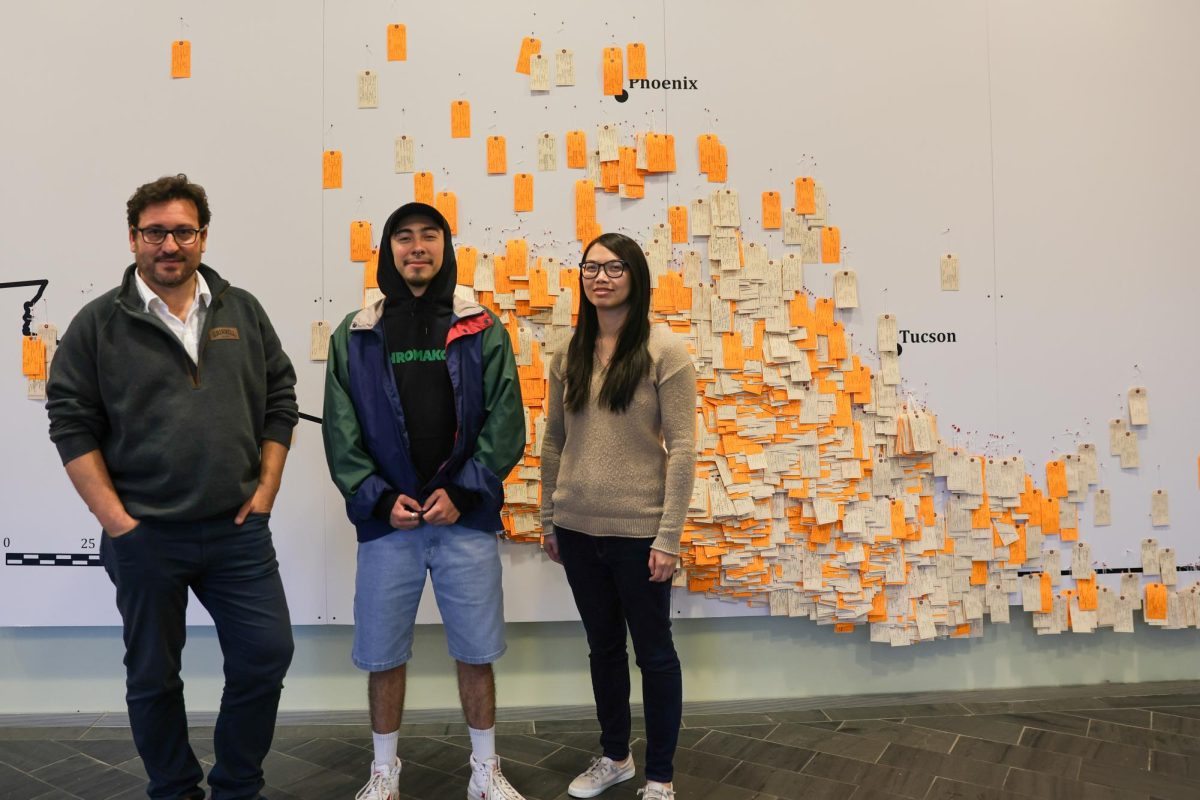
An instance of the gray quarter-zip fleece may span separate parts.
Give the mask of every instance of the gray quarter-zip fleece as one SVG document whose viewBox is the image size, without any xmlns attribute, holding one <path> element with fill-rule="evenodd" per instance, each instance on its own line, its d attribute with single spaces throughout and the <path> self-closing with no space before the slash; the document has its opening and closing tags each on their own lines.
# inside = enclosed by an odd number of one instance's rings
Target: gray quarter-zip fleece
<svg viewBox="0 0 1200 800">
<path fill-rule="evenodd" d="M 260 444 L 265 438 L 288 446 L 298 417 L 294 370 L 260 304 L 252 295 L 231 285 L 204 264 L 199 267 L 213 294 L 200 338 L 198 362 L 193 363 L 183 346 L 162 321 L 144 309 L 134 281 L 134 266 L 127 267 L 121 285 L 88 303 L 70 323 L 51 364 L 47 389 L 50 435 L 64 464 L 95 449 L 101 451 L 119 496 L 133 518 L 172 521 L 194 521 L 233 512 L 254 492 L 260 472 Z"/>
</svg>

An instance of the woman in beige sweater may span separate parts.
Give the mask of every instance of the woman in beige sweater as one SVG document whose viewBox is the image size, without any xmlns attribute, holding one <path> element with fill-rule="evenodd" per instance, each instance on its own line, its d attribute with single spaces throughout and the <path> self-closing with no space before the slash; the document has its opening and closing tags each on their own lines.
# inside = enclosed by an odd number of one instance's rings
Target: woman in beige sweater
<svg viewBox="0 0 1200 800">
<path fill-rule="evenodd" d="M 682 684 L 680 665 L 671 637 L 670 582 L 678 563 L 679 543 L 693 487 L 695 464 L 695 369 L 682 337 L 649 325 L 650 273 L 640 245 L 622 234 L 607 233 L 587 245 L 580 268 L 581 297 L 578 324 L 566 353 L 554 357 L 550 369 L 547 428 L 542 448 L 542 519 L 545 552 L 564 567 L 587 635 L 592 683 L 601 730 L 602 756 L 572 782 L 567 792 L 574 797 L 593 797 L 636 772 L 630 750 L 630 683 L 625 628 L 629 629 L 642 679 L 647 744 L 643 800 L 673 800 L 673 759 L 681 720 Z"/>
</svg>

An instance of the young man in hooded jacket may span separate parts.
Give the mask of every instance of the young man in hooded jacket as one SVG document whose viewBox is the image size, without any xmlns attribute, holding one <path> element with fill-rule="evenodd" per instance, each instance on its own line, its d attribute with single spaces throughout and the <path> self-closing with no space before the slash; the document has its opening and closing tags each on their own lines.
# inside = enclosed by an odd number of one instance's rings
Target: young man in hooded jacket
<svg viewBox="0 0 1200 800">
<path fill-rule="evenodd" d="M 449 225 L 436 208 L 412 202 L 394 211 L 382 230 L 377 277 L 385 299 L 347 316 L 332 336 L 326 382 L 323 431 L 330 472 L 344 498 L 358 537 L 353 661 L 369 673 L 369 702 L 375 753 L 370 780 L 359 794 L 360 800 L 396 800 L 400 767 L 397 744 L 416 614 L 426 577 L 429 573 L 457 670 L 460 696 L 472 743 L 471 776 L 467 797 L 476 800 L 518 800 L 522 798 L 503 776 L 494 749 L 495 692 L 492 665 L 505 651 L 502 589 L 497 534 L 501 528 L 502 482 L 523 454 L 526 433 L 518 379 L 509 335 L 490 311 L 455 293 L 457 270 Z"/>
</svg>

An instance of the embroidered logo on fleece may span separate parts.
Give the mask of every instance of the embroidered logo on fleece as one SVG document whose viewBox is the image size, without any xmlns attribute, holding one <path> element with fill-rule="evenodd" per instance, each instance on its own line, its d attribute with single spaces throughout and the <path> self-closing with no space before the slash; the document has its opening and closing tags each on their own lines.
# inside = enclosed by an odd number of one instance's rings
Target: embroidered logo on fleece
<svg viewBox="0 0 1200 800">
<path fill-rule="evenodd" d="M 239 340 L 240 336 L 236 327 L 213 327 L 209 333 L 209 341 L 224 340 Z"/>
</svg>

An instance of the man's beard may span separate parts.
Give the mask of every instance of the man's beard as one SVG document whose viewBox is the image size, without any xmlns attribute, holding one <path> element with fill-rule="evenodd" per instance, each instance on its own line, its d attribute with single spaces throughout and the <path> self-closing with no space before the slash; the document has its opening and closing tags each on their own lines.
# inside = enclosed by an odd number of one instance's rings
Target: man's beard
<svg viewBox="0 0 1200 800">
<path fill-rule="evenodd" d="M 185 259 L 174 260 L 162 259 L 155 260 L 149 265 L 150 269 L 142 272 L 143 280 L 156 285 L 167 288 L 174 288 L 185 284 L 190 281 L 199 267 L 189 265 Z M 159 264 L 180 264 L 180 271 L 176 274 L 164 274 L 158 270 Z"/>
</svg>

